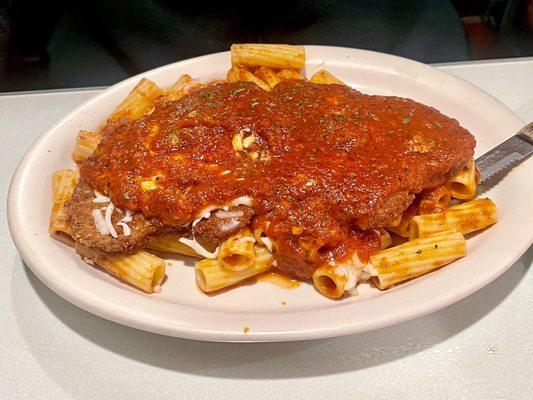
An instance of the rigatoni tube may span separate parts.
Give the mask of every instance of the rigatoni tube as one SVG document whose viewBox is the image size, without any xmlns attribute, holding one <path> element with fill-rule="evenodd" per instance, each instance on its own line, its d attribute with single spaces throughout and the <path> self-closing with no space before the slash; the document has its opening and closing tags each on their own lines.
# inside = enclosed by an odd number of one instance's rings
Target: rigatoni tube
<svg viewBox="0 0 533 400">
<path fill-rule="evenodd" d="M 277 84 L 281 82 L 281 80 L 277 75 L 271 68 L 265 67 L 260 67 L 254 71 L 254 75 L 258 78 L 260 79 L 267 84 L 270 88 L 274 88 Z"/>
<path fill-rule="evenodd" d="M 464 237 L 460 232 L 453 230 L 448 230 L 413 240 L 400 245 L 382 251 L 370 257 L 370 263 L 366 268 L 369 273 L 374 276 L 373 281 L 381 290 L 386 289 L 397 283 L 417 277 L 440 267 L 466 255 L 466 241 Z"/>
<path fill-rule="evenodd" d="M 256 241 L 252 233 L 249 229 L 244 229 L 239 232 L 229 237 L 220 246 L 218 256 L 218 260 L 224 268 L 235 271 L 247 269 L 253 265 L 255 257 L 255 247 L 254 242 Z"/>
<path fill-rule="evenodd" d="M 123 117 L 131 119 L 138 119 L 148 112 L 152 107 L 155 100 L 164 93 L 154 82 L 153 82 L 148 79 L 143 78 L 132 90 L 124 100 L 120 103 L 108 120 L 113 121 Z"/>
<path fill-rule="evenodd" d="M 278 69 L 294 69 L 299 70 L 304 68 L 305 64 L 305 50 L 303 46 L 299 46 L 278 44 L 233 44 L 231 47 L 231 56 L 232 66 L 239 65 L 264 67 L 268 67 Z"/>
<path fill-rule="evenodd" d="M 77 163 L 81 163 L 91 156 L 92 156 L 98 145 L 101 139 L 101 135 L 99 132 L 95 132 L 83 130 L 80 130 L 77 138 L 74 150 L 72 154 L 72 159 Z"/>
<path fill-rule="evenodd" d="M 105 254 L 76 243 L 75 247 L 78 253 L 88 262 L 94 262 L 114 276 L 148 293 L 153 293 L 160 286 L 165 275 L 166 267 L 165 261 L 154 255 L 142 250 L 134 254 L 128 255 L 117 255 Z"/>
<path fill-rule="evenodd" d="M 233 285 L 246 279 L 266 271 L 272 268 L 273 256 L 265 247 L 256 246 L 255 251 L 255 258 L 253 264 L 248 268 L 236 271 L 224 268 L 218 259 L 205 259 L 197 263 L 195 267 L 196 277 L 197 284 L 202 291 L 207 292 L 211 292 Z"/>
<path fill-rule="evenodd" d="M 227 78 L 228 82 L 232 83 L 237 82 L 250 82 L 254 83 L 261 88 L 266 91 L 270 91 L 271 89 L 269 85 L 260 79 L 251 72 L 243 68 L 237 67 L 232 67 L 227 74 Z"/>
<path fill-rule="evenodd" d="M 340 80 L 326 70 L 320 70 L 311 77 L 309 81 L 312 83 L 323 84 L 336 84 L 345 85 L 345 83 Z"/>
<path fill-rule="evenodd" d="M 293 80 L 304 80 L 304 78 L 298 71 L 291 69 L 283 69 L 278 72 L 277 75 L 282 81 Z"/>
<path fill-rule="evenodd" d="M 474 197 L 476 193 L 476 169 L 475 164 L 472 159 L 464 168 L 449 179 L 446 185 L 450 191 L 451 196 L 458 199 L 470 199 Z"/>
<path fill-rule="evenodd" d="M 170 100 L 176 100 L 182 97 L 185 93 L 185 87 L 193 82 L 193 78 L 189 74 L 181 75 L 175 83 L 167 89 L 165 97 Z"/>
<path fill-rule="evenodd" d="M 433 233 L 450 229 L 455 229 L 463 234 L 467 234 L 479 230 L 483 229 L 497 222 L 498 214 L 496 206 L 489 198 L 477 199 L 450 207 L 446 211 L 439 213 L 421 215 L 413 217 L 410 223 L 408 233 L 410 239 L 428 235 Z"/>
<path fill-rule="evenodd" d="M 312 277 L 315 288 L 323 295 L 329 298 L 336 299 L 344 295 L 345 292 L 353 290 L 363 273 L 364 264 L 359 259 L 356 253 L 353 253 L 352 257 L 344 262 L 331 264 L 325 264 L 316 269 Z"/>
<path fill-rule="evenodd" d="M 65 203 L 70 199 L 77 184 L 79 176 L 78 170 L 64 169 L 54 173 L 52 180 L 52 203 L 53 201 L 49 224 L 49 232 L 52 237 L 70 246 L 74 246 L 74 241 L 71 236 L 71 229 L 68 220 L 68 215 Z"/>
</svg>

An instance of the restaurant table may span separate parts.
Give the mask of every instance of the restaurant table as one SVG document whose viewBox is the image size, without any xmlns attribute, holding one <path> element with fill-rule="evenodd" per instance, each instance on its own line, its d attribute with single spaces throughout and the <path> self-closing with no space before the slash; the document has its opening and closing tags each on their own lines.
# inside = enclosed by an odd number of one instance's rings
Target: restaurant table
<svg viewBox="0 0 533 400">
<path fill-rule="evenodd" d="M 1 192 L 0 279 L 0 399 L 195 399 L 212 398 L 235 399 L 453 399 L 533 399 L 533 275 L 530 270 L 533 252 L 531 248 L 516 264 L 495 281 L 462 301 L 426 316 L 384 329 L 338 338 L 297 342 L 250 344 L 210 343 L 162 336 L 119 325 L 83 311 L 56 295 L 39 281 L 22 261 L 9 235 L 5 211 L 8 186 L 18 161 L 33 141 L 65 113 L 103 89 L 89 89 L 15 93 L 0 95 Z M 516 59 L 440 64 L 436 67 L 473 83 L 505 103 L 525 121 L 533 121 L 533 57 Z"/>
</svg>

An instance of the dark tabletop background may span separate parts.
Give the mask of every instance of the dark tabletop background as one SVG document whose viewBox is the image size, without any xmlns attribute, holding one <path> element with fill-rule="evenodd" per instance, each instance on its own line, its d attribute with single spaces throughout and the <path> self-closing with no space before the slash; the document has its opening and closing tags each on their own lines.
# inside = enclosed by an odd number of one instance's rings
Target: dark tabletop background
<svg viewBox="0 0 533 400">
<path fill-rule="evenodd" d="M 233 42 L 249 42 L 334 45 L 375 50 L 398 55 L 429 63 L 533 55 L 533 0 L 385 0 L 381 1 L 361 0 L 271 0 L 267 2 L 236 0 L 223 1 L 119 0 L 68 1 L 0 0 L 0 91 L 12 91 L 109 85 L 137 73 L 178 60 L 209 53 L 227 50 Z"/>
</svg>

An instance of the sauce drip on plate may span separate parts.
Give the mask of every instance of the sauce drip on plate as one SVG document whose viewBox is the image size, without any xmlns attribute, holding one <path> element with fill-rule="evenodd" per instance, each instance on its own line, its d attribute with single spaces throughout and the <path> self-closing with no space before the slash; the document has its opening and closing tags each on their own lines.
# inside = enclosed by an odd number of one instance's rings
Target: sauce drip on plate
<svg viewBox="0 0 533 400">
<path fill-rule="evenodd" d="M 283 289 L 295 289 L 299 287 L 301 282 L 299 280 L 290 277 L 277 271 L 268 271 L 260 275 L 255 279 L 259 282 L 268 282 L 279 287 Z"/>
</svg>

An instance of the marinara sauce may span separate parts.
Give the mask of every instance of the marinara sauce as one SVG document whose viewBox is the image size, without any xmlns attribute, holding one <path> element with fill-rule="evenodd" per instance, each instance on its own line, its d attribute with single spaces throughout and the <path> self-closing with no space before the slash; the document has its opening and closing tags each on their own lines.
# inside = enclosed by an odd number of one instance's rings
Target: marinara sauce
<svg viewBox="0 0 533 400">
<path fill-rule="evenodd" d="M 447 176 L 460 168 L 473 157 L 474 137 L 456 121 L 435 109 L 405 98 L 367 95 L 342 85 L 322 85 L 301 81 L 286 81 L 267 92 L 250 83 L 222 83 L 198 90 L 176 101 L 158 100 L 152 113 L 138 120 L 121 120 L 107 124 L 103 130 L 103 138 L 94 155 L 82 165 L 81 173 L 96 189 L 109 195 L 116 206 L 143 212 L 146 217 L 159 217 L 166 225 L 185 226 L 207 206 L 226 203 L 242 195 L 253 198 L 254 225 L 264 227 L 267 235 L 276 242 L 275 254 L 280 269 L 308 278 L 319 264 L 328 260 L 342 260 L 357 251 L 363 261 L 379 248 L 379 235 L 375 229 L 389 225 L 409 206 L 417 193 L 442 184 Z"/>
</svg>

